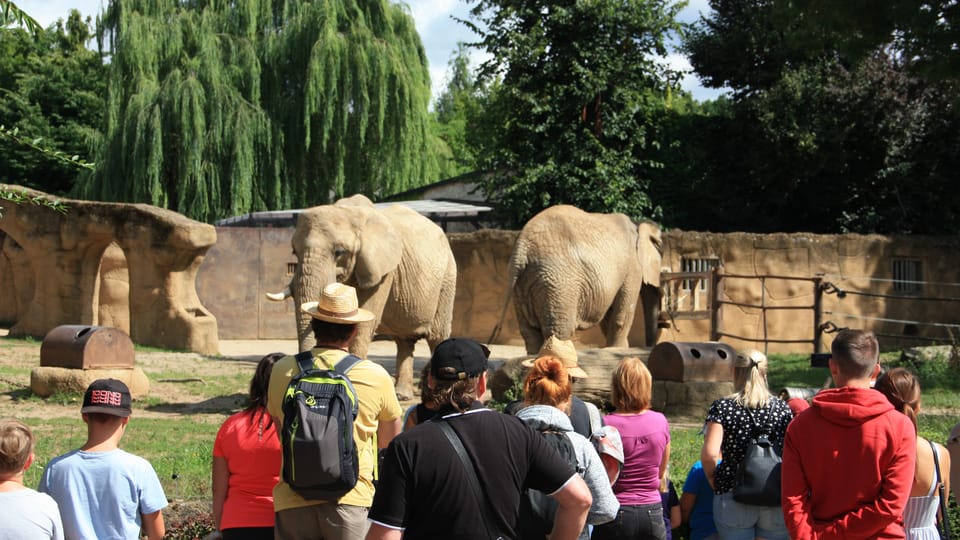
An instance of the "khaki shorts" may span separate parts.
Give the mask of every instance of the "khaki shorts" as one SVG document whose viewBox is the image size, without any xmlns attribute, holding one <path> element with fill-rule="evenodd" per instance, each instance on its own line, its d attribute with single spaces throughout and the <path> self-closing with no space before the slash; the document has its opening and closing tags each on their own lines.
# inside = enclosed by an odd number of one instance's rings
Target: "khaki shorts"
<svg viewBox="0 0 960 540">
<path fill-rule="evenodd" d="M 369 526 L 367 516 L 370 508 L 350 505 L 320 504 L 316 505 L 278 511 L 275 515 L 275 540 L 364 540 Z"/>
</svg>

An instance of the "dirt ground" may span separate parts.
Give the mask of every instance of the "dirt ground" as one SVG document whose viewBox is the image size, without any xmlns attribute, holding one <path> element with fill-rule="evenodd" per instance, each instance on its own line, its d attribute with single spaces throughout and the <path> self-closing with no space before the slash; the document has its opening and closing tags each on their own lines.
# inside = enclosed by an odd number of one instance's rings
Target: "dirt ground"
<svg viewBox="0 0 960 540">
<path fill-rule="evenodd" d="M 245 387 L 225 391 L 225 395 L 212 398 L 198 397 L 184 382 L 223 374 L 225 370 L 234 373 L 247 373 L 252 376 L 256 363 L 263 355 L 272 352 L 297 353 L 296 341 L 235 340 L 220 342 L 220 357 L 211 357 L 185 352 L 136 352 L 135 365 L 143 370 L 150 380 L 149 401 L 163 406 L 135 407 L 137 416 L 142 417 L 166 418 L 187 414 L 194 418 L 205 413 L 221 418 L 224 412 L 238 409 L 243 403 Z M 30 384 L 29 370 L 39 366 L 41 343 L 3 340 L 8 331 L 0 328 L 0 366 L 23 369 L 24 375 L 0 376 L 0 388 L 7 387 L 12 391 L 0 392 L 0 416 L 31 417 L 44 417 L 71 416 L 76 414 L 76 408 L 43 400 L 14 399 L 28 392 Z M 391 374 L 394 370 L 396 349 L 393 341 L 374 341 L 367 357 L 386 368 Z M 504 360 L 525 354 L 522 347 L 494 346 L 491 355 L 492 364 L 497 365 Z M 429 349 L 426 343 L 421 341 L 415 351 L 415 376 L 429 359 Z M 405 406 L 414 401 L 401 402 Z"/>
</svg>

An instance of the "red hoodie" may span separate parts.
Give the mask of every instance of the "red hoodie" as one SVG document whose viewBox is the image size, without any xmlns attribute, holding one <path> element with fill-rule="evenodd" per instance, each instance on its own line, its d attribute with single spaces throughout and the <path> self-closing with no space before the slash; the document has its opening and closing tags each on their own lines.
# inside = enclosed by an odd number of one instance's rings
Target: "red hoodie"
<svg viewBox="0 0 960 540">
<path fill-rule="evenodd" d="M 842 387 L 819 392 L 813 399 L 811 407 L 792 420 L 787 429 L 782 458 L 782 506 L 787 527 L 792 539 L 905 539 L 902 514 L 911 490 L 915 466 L 916 434 L 913 424 L 906 416 L 896 411 L 880 392 L 867 388 Z"/>
</svg>

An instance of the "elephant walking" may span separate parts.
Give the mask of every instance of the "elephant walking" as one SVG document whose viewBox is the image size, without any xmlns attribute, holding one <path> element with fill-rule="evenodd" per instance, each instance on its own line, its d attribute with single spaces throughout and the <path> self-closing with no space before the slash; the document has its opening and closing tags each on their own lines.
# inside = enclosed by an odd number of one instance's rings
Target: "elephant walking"
<svg viewBox="0 0 960 540">
<path fill-rule="evenodd" d="M 413 354 L 416 341 L 425 337 L 431 349 L 450 336 L 457 274 L 455 259 L 444 231 L 429 219 L 404 206 L 394 205 L 381 210 L 363 195 L 338 200 L 335 204 L 309 208 L 299 215 L 292 241 L 293 250 L 298 260 L 289 288 L 283 295 L 267 295 L 275 301 L 292 295 L 298 305 L 318 298 L 324 285 L 336 281 L 356 287 L 361 307 L 372 312 L 377 319 L 363 325 L 349 352 L 365 358 L 374 332 L 394 338 L 397 345 L 396 376 L 397 395 L 403 400 L 413 397 Z M 300 351 L 314 347 L 309 317 L 298 309 L 296 315 Z"/>
<path fill-rule="evenodd" d="M 546 209 L 529 220 L 518 237 L 509 264 L 509 285 L 514 301 L 519 328 L 528 354 L 536 354 L 550 335 L 563 340 L 572 339 L 574 331 L 600 325 L 608 347 L 626 347 L 637 307 L 638 298 L 642 298 L 647 346 L 656 342 L 660 295 L 660 276 L 662 252 L 660 227 L 648 220 L 635 225 L 627 215 L 588 213 L 570 205 L 558 205 Z"/>
</svg>

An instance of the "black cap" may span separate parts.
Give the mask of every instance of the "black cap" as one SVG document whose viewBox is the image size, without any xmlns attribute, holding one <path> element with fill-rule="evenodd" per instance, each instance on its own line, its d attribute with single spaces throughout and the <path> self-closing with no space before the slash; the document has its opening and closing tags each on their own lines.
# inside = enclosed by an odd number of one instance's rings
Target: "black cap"
<svg viewBox="0 0 960 540">
<path fill-rule="evenodd" d="M 129 417 L 132 411 L 131 406 L 131 396 L 127 385 L 118 379 L 99 379 L 90 384 L 85 393 L 81 414 L 96 413 L 107 414 L 122 417 Z"/>
<path fill-rule="evenodd" d="M 443 381 L 454 381 L 477 377 L 487 369 L 487 362 L 490 352 L 487 347 L 473 340 L 462 338 L 450 338 L 438 344 L 433 353 L 431 360 L 431 373 L 435 379 Z"/>
</svg>

